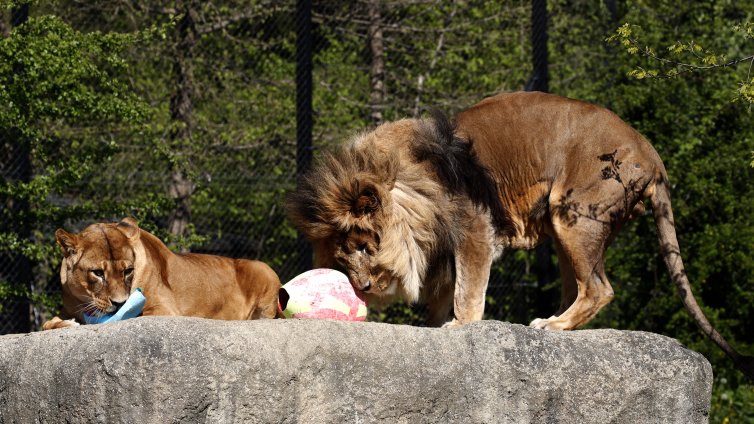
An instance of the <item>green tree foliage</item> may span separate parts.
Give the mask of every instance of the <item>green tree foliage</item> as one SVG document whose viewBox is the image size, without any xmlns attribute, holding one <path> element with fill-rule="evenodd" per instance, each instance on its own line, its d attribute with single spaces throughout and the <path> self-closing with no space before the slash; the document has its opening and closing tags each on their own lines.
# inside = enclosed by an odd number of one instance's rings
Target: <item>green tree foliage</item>
<svg viewBox="0 0 754 424">
<path fill-rule="evenodd" d="M 61 2 L 49 11 L 65 14 L 77 27 L 92 31 L 115 29 L 123 31 L 140 31 L 153 26 L 169 26 L 160 41 L 131 49 L 127 55 L 137 66 L 129 68 L 121 77 L 132 82 L 134 90 L 154 111 L 142 129 L 144 138 L 121 141 L 123 148 L 114 160 L 117 170 L 108 182 L 126 193 L 155 192 L 165 195 L 169 192 L 171 172 L 177 170 L 186 175 L 191 183 L 191 221 L 195 232 L 189 233 L 195 251 L 252 257 L 265 260 L 289 277 L 294 270 L 296 233 L 283 222 L 282 196 L 295 182 L 295 112 L 294 7 L 271 2 L 140 2 L 129 8 L 112 2 L 91 3 Z M 190 122 L 176 120 L 173 101 L 182 84 L 176 72 L 176 58 L 185 45 L 181 44 L 179 27 L 188 12 L 192 18 L 193 48 L 181 65 L 190 68 L 190 91 L 187 95 Z M 187 125 L 191 127 L 186 137 L 177 138 L 170 135 Z M 168 217 L 163 215 L 153 219 L 164 230 Z M 166 241 L 174 242 L 174 236 L 163 231 L 161 235 Z"/>
<path fill-rule="evenodd" d="M 754 242 L 751 212 L 754 207 L 754 189 L 751 184 L 754 173 L 749 165 L 754 118 L 745 102 L 738 101 L 741 82 L 749 79 L 749 65 L 701 69 L 708 64 L 725 64 L 750 52 L 751 38 L 729 29 L 753 17 L 754 9 L 751 4 L 726 1 L 699 3 L 621 1 L 614 15 L 604 7 L 587 13 L 572 2 L 555 2 L 551 10 L 554 27 L 562 30 L 551 35 L 555 47 L 551 52 L 555 77 L 551 83 L 552 91 L 606 105 L 646 136 L 662 156 L 672 184 L 673 209 L 684 262 L 693 289 L 705 313 L 721 333 L 743 353 L 752 354 L 754 334 L 747 328 L 754 312 L 754 262 L 749 253 Z M 628 224 L 607 252 L 607 271 L 616 292 L 616 298 L 589 326 L 645 330 L 665 334 L 704 354 L 712 362 L 716 380 L 713 401 L 713 421 L 751 422 L 754 409 L 751 401 L 752 386 L 744 382 L 725 355 L 700 332 L 682 306 L 660 258 L 654 225 L 650 217 Z M 659 62 L 655 55 L 663 46 L 670 46 L 667 55 L 680 63 Z M 629 35 L 642 42 L 620 44 Z M 617 33 L 613 42 L 599 42 Z M 641 26 L 625 26 L 633 22 Z"/>
<path fill-rule="evenodd" d="M 160 193 L 145 193 L 137 198 L 125 199 L 112 192 L 101 193 L 90 178 L 110 166 L 113 157 L 120 149 L 114 137 L 137 137 L 139 124 L 149 116 L 150 109 L 118 75 L 129 66 L 123 55 L 126 48 L 144 40 L 141 34 L 124 34 L 80 33 L 56 16 L 33 17 L 0 40 L 0 153 L 3 165 L 0 187 L 0 254 L 25 257 L 33 263 L 44 264 L 34 278 L 44 287 L 50 270 L 59 262 L 52 236 L 55 228 L 76 220 L 128 215 L 144 218 L 162 209 Z M 40 295 L 29 293 L 30 281 L 11 281 L 2 277 L 0 292 L 16 295 Z"/>
<path fill-rule="evenodd" d="M 31 172 L 26 180 L 4 168 L 0 196 L 0 252 L 19 254 L 38 264 L 34 278 L 46 281 L 59 260 L 51 238 L 54 228 L 135 215 L 145 226 L 171 241 L 166 229 L 175 202 L 168 196 L 172 172 L 179 171 L 191 182 L 192 250 L 259 258 L 270 263 L 285 281 L 295 275 L 300 257 L 295 231 L 286 222 L 281 199 L 295 183 L 295 3 L 268 0 L 87 2 L 62 0 L 32 6 L 32 18 L 0 40 L 0 155 L 6 165 L 20 148 L 28 152 Z M 601 1 L 549 0 L 550 89 L 555 93 L 607 106 L 649 138 L 663 158 L 670 177 L 677 230 L 689 278 L 702 307 L 717 329 L 742 352 L 752 353 L 754 333 L 747 331 L 754 305 L 754 235 L 751 155 L 754 123 L 748 104 L 749 58 L 754 4 L 729 0 L 690 2 L 631 0 Z M 421 115 L 428 106 L 454 113 L 497 91 L 522 90 L 531 73 L 529 2 L 363 0 L 356 2 L 314 2 L 314 154 L 375 123 L 375 115 L 385 120 Z M 607 252 L 607 271 L 617 295 L 589 326 L 652 331 L 673 337 L 710 359 L 716 374 L 712 421 L 752 419 L 752 390 L 721 352 L 700 333 L 682 306 L 662 262 L 652 219 L 648 216 L 629 223 Z M 543 288 L 534 272 L 538 264 L 532 252 L 512 252 L 494 267 L 486 317 L 524 323 L 558 309 L 558 278 Z M 180 56 L 191 75 L 189 119 L 177 118 L 172 101 L 183 86 L 176 67 Z M 420 322 L 418 309 L 396 304 L 376 317 L 393 322 Z M 27 281 L 17 280 L 0 287 L 0 298 L 16 293 L 32 296 Z M 191 17 L 191 54 L 186 54 L 186 32 L 180 32 L 187 16 Z M 377 27 L 382 41 L 373 44 Z M 173 136 L 188 127 L 186 137 Z"/>
</svg>

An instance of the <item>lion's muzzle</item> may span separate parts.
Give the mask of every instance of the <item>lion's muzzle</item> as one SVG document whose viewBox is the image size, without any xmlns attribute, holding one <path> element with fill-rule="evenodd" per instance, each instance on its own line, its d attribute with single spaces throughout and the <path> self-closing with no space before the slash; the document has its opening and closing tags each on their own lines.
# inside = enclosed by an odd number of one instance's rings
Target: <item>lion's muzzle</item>
<svg viewBox="0 0 754 424">
<path fill-rule="evenodd" d="M 373 281 L 372 276 L 368 273 L 353 272 L 349 272 L 349 279 L 354 289 L 364 292 L 368 292 L 373 286 Z"/>
</svg>

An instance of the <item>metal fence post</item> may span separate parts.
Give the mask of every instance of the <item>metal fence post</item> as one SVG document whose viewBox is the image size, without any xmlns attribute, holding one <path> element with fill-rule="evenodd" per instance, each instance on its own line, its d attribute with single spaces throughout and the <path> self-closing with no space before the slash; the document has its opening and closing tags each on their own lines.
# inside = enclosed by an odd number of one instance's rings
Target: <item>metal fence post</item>
<svg viewBox="0 0 754 424">
<path fill-rule="evenodd" d="M 0 334 L 7 333 L 25 333 L 31 331 L 31 303 L 24 297 L 6 300 L 0 313 Z M 32 175 L 30 149 L 27 140 L 6 140 L 11 146 L 16 166 L 11 166 L 8 179 L 13 182 L 29 182 Z M 24 285 L 26 289 L 30 289 L 30 284 L 32 280 L 31 263 L 28 258 L 20 254 L 9 253 L 0 258 L 0 264 L 5 263 L 10 267 L 3 275 L 11 285 Z M 22 4 L 13 8 L 11 12 L 11 23 L 14 28 L 23 24 L 28 20 L 29 12 L 29 4 Z M 33 224 L 28 217 L 8 224 L 9 229 L 16 232 L 20 237 L 28 237 L 30 233 L 30 228 Z M 29 206 L 27 202 L 22 200 L 10 202 L 11 215 L 15 217 L 22 217 L 28 212 Z"/>
<path fill-rule="evenodd" d="M 549 92 L 548 48 L 547 44 L 548 40 L 547 26 L 548 26 L 547 4 L 546 0 L 532 0 L 531 19 L 531 32 L 533 73 L 526 86 L 526 91 L 534 91 Z M 535 263 L 534 270 L 537 277 L 538 287 L 534 295 L 536 299 L 536 309 L 548 312 L 551 308 L 546 298 L 541 295 L 542 288 L 547 286 L 553 279 L 556 272 L 550 261 L 553 253 L 552 240 L 548 240 L 535 248 Z"/>
<path fill-rule="evenodd" d="M 296 154 L 297 172 L 297 177 L 301 177 L 309 168 L 312 160 L 312 132 L 313 128 L 312 87 L 312 77 L 313 67 L 312 62 L 313 50 L 312 27 L 312 5 L 311 0 L 298 0 L 296 14 L 296 126 L 297 148 Z M 310 244 L 299 235 L 299 245 L 301 246 L 302 258 L 301 265 L 304 271 L 312 268 L 312 250 Z"/>
<path fill-rule="evenodd" d="M 547 24 L 547 7 L 546 0 L 532 0 L 531 23 L 532 57 L 533 73 L 526 87 L 526 91 L 538 91 L 545 92 L 549 91 L 548 52 L 547 41 L 548 43 Z"/>
</svg>

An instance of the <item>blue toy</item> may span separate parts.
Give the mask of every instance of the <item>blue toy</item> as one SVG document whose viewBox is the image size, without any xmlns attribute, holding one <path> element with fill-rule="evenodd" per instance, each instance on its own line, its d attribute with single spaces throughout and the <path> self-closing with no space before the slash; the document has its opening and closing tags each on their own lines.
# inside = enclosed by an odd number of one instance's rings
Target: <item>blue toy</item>
<svg viewBox="0 0 754 424">
<path fill-rule="evenodd" d="M 84 317 L 86 324 L 96 324 L 109 323 L 136 317 L 136 316 L 140 315 L 144 307 L 146 299 L 140 288 L 136 288 L 126 301 L 118 310 L 111 314 L 101 315 L 90 315 L 84 312 Z"/>
</svg>

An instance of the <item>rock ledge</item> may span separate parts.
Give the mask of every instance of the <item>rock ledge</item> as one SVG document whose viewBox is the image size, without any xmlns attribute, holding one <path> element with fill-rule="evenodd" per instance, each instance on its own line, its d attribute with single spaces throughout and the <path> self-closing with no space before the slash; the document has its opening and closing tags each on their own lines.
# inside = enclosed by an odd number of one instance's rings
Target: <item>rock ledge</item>
<svg viewBox="0 0 754 424">
<path fill-rule="evenodd" d="M 669 338 L 650 333 L 609 330 L 551 332 L 495 321 L 484 321 L 456 329 L 432 329 L 388 324 L 306 320 L 216 321 L 193 318 L 142 317 L 122 322 L 0 337 L 0 422 L 124 422 L 157 423 L 180 422 L 308 423 L 456 423 L 545 422 L 551 423 L 662 422 L 707 423 L 713 372 L 706 358 Z"/>
</svg>

